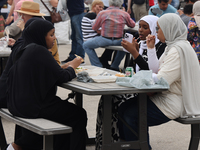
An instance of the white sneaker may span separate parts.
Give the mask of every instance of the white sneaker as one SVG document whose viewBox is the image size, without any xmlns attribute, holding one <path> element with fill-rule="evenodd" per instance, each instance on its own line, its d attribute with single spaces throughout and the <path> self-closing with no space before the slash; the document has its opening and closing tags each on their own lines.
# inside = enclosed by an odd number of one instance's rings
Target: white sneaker
<svg viewBox="0 0 200 150">
<path fill-rule="evenodd" d="M 13 144 L 9 144 L 9 147 L 8 145 L 7 150 L 15 150 L 12 145 Z"/>
</svg>

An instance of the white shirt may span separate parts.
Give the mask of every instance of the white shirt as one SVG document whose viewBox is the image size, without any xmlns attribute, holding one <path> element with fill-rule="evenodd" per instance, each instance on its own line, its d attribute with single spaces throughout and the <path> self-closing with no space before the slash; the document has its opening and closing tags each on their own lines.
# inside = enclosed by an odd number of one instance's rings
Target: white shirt
<svg viewBox="0 0 200 150">
<path fill-rule="evenodd" d="M 33 0 L 34 2 L 39 3 L 40 7 L 40 13 L 42 13 L 47 14 L 44 16 L 50 16 L 50 14 L 48 10 L 46 8 L 41 1 L 42 0 Z M 52 10 L 52 5 L 50 4 L 50 0 L 43 0 L 43 1 L 47 6 L 50 10 L 51 12 Z"/>
<path fill-rule="evenodd" d="M 172 47 L 168 52 L 165 51 L 159 60 L 159 70 L 157 76 L 159 80 L 162 77 L 167 81 L 170 87 L 170 89 L 154 96 L 149 98 L 156 104 L 156 105 L 168 118 L 173 119 L 174 119 L 180 116 L 181 112 L 181 108 L 183 104 L 182 100 L 182 96 L 181 77 L 181 70 L 180 57 L 178 52 L 176 48 Z"/>
</svg>

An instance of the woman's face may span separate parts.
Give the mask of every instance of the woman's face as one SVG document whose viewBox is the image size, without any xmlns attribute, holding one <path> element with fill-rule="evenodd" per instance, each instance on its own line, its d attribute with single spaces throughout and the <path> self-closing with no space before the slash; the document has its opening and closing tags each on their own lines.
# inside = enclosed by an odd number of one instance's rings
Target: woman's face
<svg viewBox="0 0 200 150">
<path fill-rule="evenodd" d="M 157 34 L 157 38 L 163 43 L 165 43 L 165 37 L 162 30 L 161 29 L 157 21 L 157 29 L 156 30 Z"/>
<path fill-rule="evenodd" d="M 139 34 L 140 40 L 146 40 L 146 38 L 150 33 L 151 35 L 150 27 L 149 29 L 149 24 L 146 22 L 142 20 L 139 22 Z"/>
<path fill-rule="evenodd" d="M 97 14 L 101 11 L 103 10 L 103 5 L 98 4 L 94 7 L 95 9 L 95 13 Z"/>
<path fill-rule="evenodd" d="M 53 29 L 51 29 L 47 34 L 45 37 L 46 43 L 48 49 L 51 49 L 55 43 L 55 38 L 56 40 L 55 33 L 55 28 Z"/>
</svg>

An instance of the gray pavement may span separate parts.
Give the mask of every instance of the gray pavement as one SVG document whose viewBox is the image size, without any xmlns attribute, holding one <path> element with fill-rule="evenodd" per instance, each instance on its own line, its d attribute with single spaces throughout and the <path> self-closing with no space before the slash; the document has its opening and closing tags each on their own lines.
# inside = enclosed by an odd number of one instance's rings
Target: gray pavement
<svg viewBox="0 0 200 150">
<path fill-rule="evenodd" d="M 161 125 L 152 127 L 151 126 L 149 130 L 150 136 L 150 142 L 153 150 L 187 150 L 188 148 L 189 143 L 190 139 L 190 125 L 183 125 L 174 121 L 169 121 L 171 122 Z M 83 107 L 86 109 L 88 117 L 88 123 L 87 127 L 88 133 L 90 137 L 94 137 L 95 135 L 95 127 L 96 115 L 98 103 L 100 96 L 92 96 L 84 95 L 83 98 L 84 99 L 83 103 Z M 8 143 L 10 143 L 13 141 L 14 129 L 14 124 L 8 122 L 4 120 L 3 119 L 3 124 L 6 129 L 6 135 Z M 60 59 L 61 61 L 67 58 L 71 48 L 70 44 L 66 45 L 59 45 L 59 51 Z M 71 91 L 66 89 L 60 88 L 58 88 L 58 90 L 57 95 L 61 97 L 62 99 L 66 99 Z M 104 49 L 100 48 L 96 50 L 98 55 L 100 56 Z M 90 65 L 89 58 L 88 60 L 87 54 L 85 58 L 86 65 Z M 93 146 L 87 146 L 87 150 L 93 150 L 96 148 Z M 69 101 L 73 102 L 73 99 Z M 122 67 L 123 62 L 120 66 Z"/>
</svg>

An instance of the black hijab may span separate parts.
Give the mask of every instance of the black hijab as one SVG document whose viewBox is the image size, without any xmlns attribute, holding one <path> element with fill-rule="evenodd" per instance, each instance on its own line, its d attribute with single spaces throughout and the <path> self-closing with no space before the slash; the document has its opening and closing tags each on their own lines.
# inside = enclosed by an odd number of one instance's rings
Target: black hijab
<svg viewBox="0 0 200 150">
<path fill-rule="evenodd" d="M 22 34 L 24 41 L 22 47 L 22 49 L 28 45 L 28 44 L 33 43 L 43 46 L 47 48 L 45 37 L 50 30 L 54 28 L 53 24 L 51 22 L 44 20 L 36 20 L 34 21 L 28 25 L 28 28 L 27 26 Z"/>
</svg>

